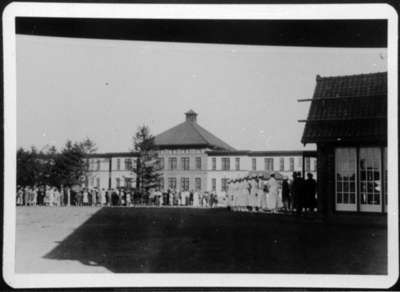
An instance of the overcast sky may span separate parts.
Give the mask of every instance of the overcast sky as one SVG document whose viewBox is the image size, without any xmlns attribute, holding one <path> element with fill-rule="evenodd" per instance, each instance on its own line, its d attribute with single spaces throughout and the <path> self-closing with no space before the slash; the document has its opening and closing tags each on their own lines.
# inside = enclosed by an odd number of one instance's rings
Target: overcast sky
<svg viewBox="0 0 400 292">
<path fill-rule="evenodd" d="M 88 137 L 94 140 L 100 152 L 129 151 L 132 146 L 132 136 L 139 125 L 144 124 L 149 126 L 153 134 L 157 134 L 183 121 L 185 112 L 191 108 L 198 113 L 198 123 L 236 149 L 251 150 L 291 150 L 304 149 L 300 141 L 304 125 L 296 120 L 307 118 L 309 103 L 297 103 L 298 98 L 311 98 L 316 82 L 316 75 L 327 76 L 387 71 L 387 49 L 355 49 L 201 44 L 61 38 L 17 35 L 17 145 L 24 147 L 34 145 L 40 149 L 46 145 L 62 146 L 68 138 L 74 141 Z M 313 149 L 315 145 L 309 145 L 306 149 Z"/>
</svg>

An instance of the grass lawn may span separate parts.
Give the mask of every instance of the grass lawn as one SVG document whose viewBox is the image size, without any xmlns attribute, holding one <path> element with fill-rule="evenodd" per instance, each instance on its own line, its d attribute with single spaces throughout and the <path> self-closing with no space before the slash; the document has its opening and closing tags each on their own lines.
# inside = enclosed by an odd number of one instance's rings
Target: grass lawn
<svg viewBox="0 0 400 292">
<path fill-rule="evenodd" d="M 109 208 L 73 207 L 67 208 L 17 207 L 16 247 L 16 271 L 21 273 L 46 272 L 54 273 L 61 272 L 102 272 L 131 273 L 145 272 L 166 273 L 170 272 L 191 273 L 324 273 L 349 274 L 387 274 L 387 230 L 385 225 L 324 223 L 319 220 L 280 215 L 254 214 L 230 212 L 224 209 L 156 208 Z"/>
</svg>

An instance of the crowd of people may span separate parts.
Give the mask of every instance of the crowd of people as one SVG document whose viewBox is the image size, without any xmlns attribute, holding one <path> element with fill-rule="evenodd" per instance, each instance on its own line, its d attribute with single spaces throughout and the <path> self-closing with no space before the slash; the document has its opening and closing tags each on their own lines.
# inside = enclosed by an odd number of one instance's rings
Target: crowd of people
<svg viewBox="0 0 400 292">
<path fill-rule="evenodd" d="M 126 206 L 143 205 L 166 206 L 183 206 L 206 207 L 215 208 L 218 202 L 216 194 L 207 192 L 203 193 L 192 191 L 184 191 L 180 192 L 175 190 L 170 189 L 164 192 L 153 189 L 143 195 L 131 188 L 111 188 L 107 189 L 103 188 L 99 190 L 98 188 L 76 188 L 62 187 L 60 188 L 43 185 L 44 186 L 22 187 L 17 185 L 17 191 L 16 202 L 18 206 Z"/>
<path fill-rule="evenodd" d="M 230 180 L 226 191 L 218 194 L 214 192 L 180 191 L 169 189 L 163 192 L 156 189 L 151 189 L 146 194 L 142 195 L 134 189 L 120 188 L 114 189 L 78 188 L 42 186 L 24 187 L 17 186 L 17 194 L 16 201 L 19 206 L 125 206 L 145 205 L 166 206 L 189 206 L 201 208 L 226 207 L 232 211 L 251 212 L 293 212 L 297 213 L 306 212 L 314 212 L 317 206 L 316 201 L 316 182 L 311 173 L 307 175 L 307 180 L 303 179 L 300 173 L 294 172 L 291 180 L 287 177 L 278 180 L 273 173 L 268 180 L 260 176 L 247 177 Z"/>
<path fill-rule="evenodd" d="M 315 212 L 317 207 L 316 194 L 316 182 L 311 173 L 307 173 L 307 180 L 303 179 L 299 172 L 294 172 L 291 180 L 285 175 L 282 180 L 278 180 L 275 176 L 276 175 L 272 173 L 267 181 L 261 176 L 246 177 L 228 181 L 227 201 L 227 205 L 231 210 L 236 211 L 267 212 L 277 213 L 278 212 L 294 212 L 298 214 L 304 212 Z"/>
</svg>

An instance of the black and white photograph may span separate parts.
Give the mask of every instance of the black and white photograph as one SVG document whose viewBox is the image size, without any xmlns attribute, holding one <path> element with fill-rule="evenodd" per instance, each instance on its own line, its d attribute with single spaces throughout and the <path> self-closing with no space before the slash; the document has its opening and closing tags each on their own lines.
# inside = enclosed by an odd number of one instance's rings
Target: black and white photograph
<svg viewBox="0 0 400 292">
<path fill-rule="evenodd" d="M 200 287 L 296 287 L 383 288 L 393 286 L 398 278 L 397 13 L 386 4 L 319 5 L 190 5 L 14 3 L 6 9 L 3 19 L 5 112 L 4 245 L 3 277 L 11 287 L 169 286 Z"/>
</svg>

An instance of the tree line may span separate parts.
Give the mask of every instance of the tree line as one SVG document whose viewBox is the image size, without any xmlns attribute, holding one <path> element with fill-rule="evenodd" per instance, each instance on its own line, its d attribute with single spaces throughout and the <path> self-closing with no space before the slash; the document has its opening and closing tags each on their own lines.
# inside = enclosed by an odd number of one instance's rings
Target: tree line
<svg viewBox="0 0 400 292">
<path fill-rule="evenodd" d="M 59 151 L 54 145 L 45 150 L 38 150 L 33 146 L 29 149 L 19 148 L 17 151 L 17 185 L 24 186 L 42 185 L 57 186 L 71 186 L 80 183 L 81 176 L 86 174 L 88 168 L 87 161 L 85 158 L 88 154 L 93 153 L 97 150 L 95 143 L 88 138 L 80 142 L 72 142 L 69 139 Z"/>
<path fill-rule="evenodd" d="M 49 147 L 45 150 L 39 150 L 33 146 L 29 149 L 19 148 L 17 151 L 17 185 L 22 186 L 45 185 L 60 187 L 61 186 L 70 186 L 82 184 L 81 178 L 87 175 L 89 168 L 87 156 L 97 151 L 96 144 L 91 139 L 87 138 L 82 141 L 74 142 L 68 140 L 62 148 L 58 149 L 53 146 Z M 158 158 L 157 149 L 154 143 L 154 136 L 150 134 L 150 128 L 144 125 L 138 128 L 133 138 L 133 146 L 131 151 L 137 153 L 137 159 L 136 164 L 130 171 L 136 175 L 136 188 L 140 193 L 144 193 L 150 188 L 158 186 L 160 174 L 160 166 Z"/>
</svg>

